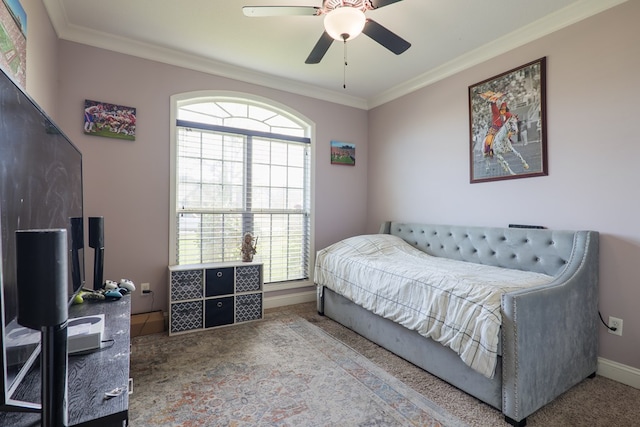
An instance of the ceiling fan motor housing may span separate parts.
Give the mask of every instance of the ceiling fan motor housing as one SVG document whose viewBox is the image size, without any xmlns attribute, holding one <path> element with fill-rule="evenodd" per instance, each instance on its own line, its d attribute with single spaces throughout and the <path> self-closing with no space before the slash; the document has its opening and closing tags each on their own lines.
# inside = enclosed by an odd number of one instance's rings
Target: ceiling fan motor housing
<svg viewBox="0 0 640 427">
<path fill-rule="evenodd" d="M 323 5 L 322 12 L 326 14 L 338 8 L 343 7 L 350 7 L 361 10 L 363 12 L 374 9 L 374 8 L 370 0 L 325 0 Z"/>
</svg>

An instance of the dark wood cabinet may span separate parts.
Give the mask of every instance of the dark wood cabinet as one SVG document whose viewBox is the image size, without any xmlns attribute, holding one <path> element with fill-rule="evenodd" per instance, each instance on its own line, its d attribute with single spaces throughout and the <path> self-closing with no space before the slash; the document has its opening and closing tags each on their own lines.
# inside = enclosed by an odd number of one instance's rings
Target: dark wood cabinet
<svg viewBox="0 0 640 427">
<path fill-rule="evenodd" d="M 117 427 L 128 426 L 130 338 L 130 312 L 131 296 L 125 296 L 117 301 L 86 302 L 69 308 L 69 317 L 71 318 L 105 314 L 105 327 L 102 348 L 83 354 L 71 355 L 68 359 L 68 422 L 70 426 L 83 426 Z M 0 426 L 40 426 L 40 413 L 0 413 Z M 39 363 L 37 361 L 16 392 L 36 397 L 33 401 L 40 401 L 40 378 Z M 105 393 L 121 387 L 124 391 L 118 396 L 107 399 Z"/>
</svg>

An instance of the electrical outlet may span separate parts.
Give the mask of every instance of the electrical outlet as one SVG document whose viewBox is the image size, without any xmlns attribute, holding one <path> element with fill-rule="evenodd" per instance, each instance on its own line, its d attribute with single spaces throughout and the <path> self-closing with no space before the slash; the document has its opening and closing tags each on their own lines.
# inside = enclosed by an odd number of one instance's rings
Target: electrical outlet
<svg viewBox="0 0 640 427">
<path fill-rule="evenodd" d="M 142 294 L 146 294 L 150 293 L 150 283 L 141 283 L 141 290 Z"/>
<path fill-rule="evenodd" d="M 622 319 L 609 316 L 609 322 L 608 324 L 610 328 L 616 328 L 616 330 L 614 331 L 610 329 L 607 331 L 612 334 L 622 336 L 623 325 L 623 321 Z"/>
</svg>

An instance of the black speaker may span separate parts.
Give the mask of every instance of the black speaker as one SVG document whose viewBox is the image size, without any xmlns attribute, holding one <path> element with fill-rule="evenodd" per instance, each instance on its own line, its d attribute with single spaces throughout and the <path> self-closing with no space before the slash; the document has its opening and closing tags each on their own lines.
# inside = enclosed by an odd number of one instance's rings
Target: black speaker
<svg viewBox="0 0 640 427">
<path fill-rule="evenodd" d="M 104 248 L 104 217 L 89 217 L 89 246 L 93 248 Z"/>
<path fill-rule="evenodd" d="M 70 219 L 72 234 L 71 238 L 72 246 L 72 251 L 84 248 L 84 242 L 83 217 L 72 217 Z"/>
<path fill-rule="evenodd" d="M 68 366 L 67 345 L 68 307 L 67 294 L 68 272 L 67 233 L 65 229 L 52 229 L 48 230 L 16 230 L 16 252 L 18 311 L 18 324 L 41 332 L 41 361 L 40 365 L 41 387 L 41 427 L 67 426 L 68 416 L 68 406 L 67 397 L 68 393 L 67 378 Z"/>
<path fill-rule="evenodd" d="M 53 229 L 51 230 L 22 230 L 16 231 L 16 254 L 18 305 L 18 324 L 33 329 L 39 330 L 43 327 L 60 325 L 68 319 L 68 297 L 67 293 L 68 273 L 67 242 L 67 233 L 65 229 Z"/>
<path fill-rule="evenodd" d="M 71 246 L 70 250 L 71 262 L 71 273 L 74 291 L 76 291 L 83 286 L 83 280 L 82 271 L 84 267 L 84 259 L 82 259 L 82 267 L 81 264 L 81 259 L 80 250 L 84 248 L 84 232 L 83 217 L 73 217 L 70 219 L 71 225 Z"/>
<path fill-rule="evenodd" d="M 104 217 L 89 217 L 89 246 L 95 249 L 94 260 L 94 280 L 93 287 L 95 291 L 103 287 L 104 256 Z"/>
</svg>

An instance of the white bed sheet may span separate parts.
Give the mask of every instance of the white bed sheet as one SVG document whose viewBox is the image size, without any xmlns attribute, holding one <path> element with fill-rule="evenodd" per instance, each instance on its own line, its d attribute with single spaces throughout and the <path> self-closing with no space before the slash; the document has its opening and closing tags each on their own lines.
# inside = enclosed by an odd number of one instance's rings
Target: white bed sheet
<svg viewBox="0 0 640 427">
<path fill-rule="evenodd" d="M 544 274 L 501 268 L 431 256 L 413 247 L 397 236 L 378 234 L 352 237 L 336 243 L 318 252 L 315 265 L 314 280 L 317 285 L 325 286 L 372 312 L 401 324 L 454 350 L 467 365 L 489 378 L 493 378 L 496 364 L 501 320 L 500 302 L 502 293 L 549 283 L 553 277 Z"/>
</svg>

